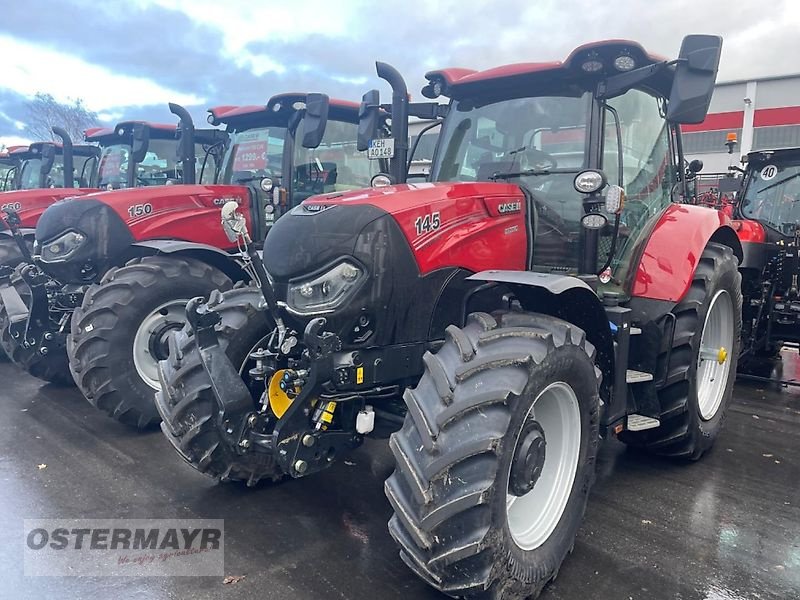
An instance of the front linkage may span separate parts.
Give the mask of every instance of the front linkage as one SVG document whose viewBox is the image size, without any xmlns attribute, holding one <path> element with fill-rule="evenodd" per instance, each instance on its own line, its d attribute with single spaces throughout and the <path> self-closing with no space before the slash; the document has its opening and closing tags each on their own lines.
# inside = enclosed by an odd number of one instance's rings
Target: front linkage
<svg viewBox="0 0 800 600">
<path fill-rule="evenodd" d="M 221 319 L 213 308 L 221 302 L 221 295 L 216 291 L 206 305 L 200 297 L 187 304 L 187 321 L 194 332 L 202 363 L 209 376 L 217 404 L 216 425 L 224 442 L 238 454 L 263 451 L 273 455 L 281 470 L 293 477 L 301 477 L 321 470 L 328 466 L 340 455 L 360 445 L 364 436 L 355 429 L 357 415 L 363 408 L 363 397 L 356 395 L 336 392 L 331 383 L 336 372 L 334 357 L 341 347 L 341 341 L 334 333 L 322 331 L 327 321 L 323 318 L 312 319 L 306 327 L 299 345 L 296 332 L 291 331 L 281 340 L 274 331 L 266 348 L 258 348 L 250 354 L 252 367 L 249 371 L 250 380 L 265 385 L 255 408 L 251 392 L 219 343 L 216 328 Z M 170 353 L 180 352 L 172 338 Z M 162 371 L 162 386 L 167 385 Z M 180 355 L 171 354 L 180 362 Z"/>
</svg>

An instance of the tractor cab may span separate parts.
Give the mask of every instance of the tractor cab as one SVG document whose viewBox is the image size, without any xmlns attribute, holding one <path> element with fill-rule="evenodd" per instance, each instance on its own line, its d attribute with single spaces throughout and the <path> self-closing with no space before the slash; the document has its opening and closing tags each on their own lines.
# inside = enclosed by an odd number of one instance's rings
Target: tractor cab
<svg viewBox="0 0 800 600">
<path fill-rule="evenodd" d="M 77 188 L 90 187 L 89 181 L 73 177 L 73 181 L 65 180 L 65 173 L 68 168 L 68 162 L 70 157 L 77 173 L 88 172 L 90 180 L 92 176 L 92 165 L 96 165 L 96 158 L 99 150 L 93 145 L 81 145 L 71 146 L 69 154 L 65 153 L 63 145 L 52 142 L 35 142 L 26 148 L 21 148 L 9 154 L 20 163 L 17 172 L 15 189 L 25 190 L 49 188 Z"/>
<path fill-rule="evenodd" d="M 215 125 L 224 124 L 230 137 L 221 168 L 222 184 L 247 186 L 251 200 L 255 239 L 263 239 L 268 229 L 278 217 L 313 195 L 368 187 L 371 179 L 381 169 L 357 150 L 358 104 L 317 94 L 286 93 L 273 96 L 265 106 L 217 107 L 209 110 L 209 122 Z"/>
<path fill-rule="evenodd" d="M 213 158 L 197 163 L 194 156 L 204 156 L 207 150 L 220 141 L 215 130 L 192 130 L 193 142 L 190 149 L 185 147 L 179 126 L 172 124 L 162 124 L 139 121 L 126 121 L 117 124 L 113 129 L 106 128 L 87 131 L 87 138 L 102 145 L 97 176 L 97 187 L 107 190 L 183 183 L 188 175 L 192 183 L 198 176 L 208 183 L 214 183 L 216 176 L 216 167 Z M 198 171 L 184 173 L 184 162 L 188 155 Z"/>
<path fill-rule="evenodd" d="M 16 189 L 15 182 L 15 176 L 20 160 L 14 156 L 14 153 L 26 149 L 26 146 L 12 146 L 0 152 L 0 192 L 9 191 Z"/>
<path fill-rule="evenodd" d="M 749 301 L 745 303 L 743 341 L 746 352 L 756 357 L 773 357 L 786 344 L 797 346 L 800 342 L 800 292 L 797 281 L 800 272 L 800 148 L 753 151 L 747 155 L 742 187 L 738 197 L 735 228 L 745 251 L 741 266 L 743 293 Z"/>
</svg>

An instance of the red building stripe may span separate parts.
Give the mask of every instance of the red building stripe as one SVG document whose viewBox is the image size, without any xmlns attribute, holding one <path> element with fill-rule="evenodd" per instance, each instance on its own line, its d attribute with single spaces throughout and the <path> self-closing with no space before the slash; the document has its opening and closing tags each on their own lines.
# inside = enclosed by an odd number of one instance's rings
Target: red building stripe
<svg viewBox="0 0 800 600">
<path fill-rule="evenodd" d="M 707 131 L 720 130 L 731 130 L 738 129 L 743 127 L 744 111 L 734 111 L 728 112 L 708 114 L 706 118 L 702 123 L 696 124 L 685 124 L 681 126 L 682 132 L 686 133 Z"/>
<path fill-rule="evenodd" d="M 761 109 L 756 110 L 754 116 L 754 127 L 763 127 L 787 125 L 800 125 L 800 106 L 793 106 L 789 107 L 785 107 Z"/>
</svg>

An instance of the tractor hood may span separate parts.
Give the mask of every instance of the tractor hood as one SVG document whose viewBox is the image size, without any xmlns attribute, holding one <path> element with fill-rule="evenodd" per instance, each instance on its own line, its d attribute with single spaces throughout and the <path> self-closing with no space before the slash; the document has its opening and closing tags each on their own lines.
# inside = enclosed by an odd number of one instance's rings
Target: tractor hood
<svg viewBox="0 0 800 600">
<path fill-rule="evenodd" d="M 490 244 L 493 236 L 501 246 L 512 243 L 509 252 L 514 254 L 513 261 L 523 265 L 526 252 L 525 226 L 521 224 L 526 210 L 524 196 L 519 186 L 503 183 L 476 182 L 472 183 L 429 183 L 407 184 L 314 196 L 292 210 L 275 224 L 266 239 L 264 249 L 264 264 L 271 276 L 282 282 L 312 273 L 343 256 L 358 256 L 368 245 L 378 243 L 371 234 L 378 230 L 392 232 L 387 239 L 392 252 L 398 251 L 397 244 L 403 244 L 411 250 L 419 272 L 423 275 L 435 269 L 454 265 L 481 271 L 488 253 L 483 252 L 483 244 Z M 373 222 L 382 219 L 392 223 L 378 224 Z"/>
<path fill-rule="evenodd" d="M 90 188 L 40 188 L 42 189 L 17 190 L 0 193 L 0 211 L 7 210 L 13 210 L 19 214 L 22 227 L 34 227 L 42 214 L 48 207 L 58 201 L 69 197 L 85 195 L 97 190 Z M 5 227 L 0 222 L 0 230 Z"/>
<path fill-rule="evenodd" d="M 36 238 L 42 257 L 44 270 L 53 277 L 65 283 L 91 281 L 110 267 L 131 258 L 131 246 L 136 243 L 159 239 L 167 239 L 211 245 L 221 249 L 234 247 L 225 235 L 220 224 L 220 207 L 230 200 L 240 204 L 250 227 L 249 192 L 246 187 L 225 185 L 186 185 L 176 184 L 97 192 L 55 203 L 42 214 L 36 229 Z M 84 237 L 81 247 L 62 259 L 46 256 L 46 246 L 71 230 Z"/>
</svg>

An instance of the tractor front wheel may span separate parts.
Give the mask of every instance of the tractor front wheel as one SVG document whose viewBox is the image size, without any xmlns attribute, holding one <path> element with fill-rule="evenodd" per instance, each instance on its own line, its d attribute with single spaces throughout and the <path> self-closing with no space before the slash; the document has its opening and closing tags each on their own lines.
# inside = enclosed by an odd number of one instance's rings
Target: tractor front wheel
<svg viewBox="0 0 800 600">
<path fill-rule="evenodd" d="M 161 428 L 166 437 L 186 462 L 199 471 L 213 478 L 225 481 L 245 481 L 250 487 L 261 480 L 278 481 L 284 477 L 272 454 L 258 449 L 239 454 L 228 446 L 219 431 L 216 420 L 218 407 L 209 377 L 202 364 L 195 338 L 186 328 L 175 335 L 175 343 L 178 353 L 162 362 L 163 387 L 156 395 L 156 404 L 162 419 Z M 222 301 L 213 308 L 222 321 L 215 327 L 220 346 L 242 375 L 252 366 L 249 360 L 250 353 L 261 345 L 275 327 L 267 312 L 258 308 L 263 301 L 261 290 L 251 287 L 241 287 L 223 294 Z"/>
<path fill-rule="evenodd" d="M 71 332 L 67 342 L 70 365 L 76 383 L 90 403 L 118 421 L 142 429 L 152 426 L 160 420 L 154 402 L 154 394 L 160 388 L 158 378 L 158 361 L 167 358 L 169 334 L 181 329 L 185 323 L 185 304 L 193 297 L 206 296 L 215 289 L 228 289 L 231 285 L 230 279 L 216 268 L 195 259 L 173 256 L 153 256 L 132 260 L 123 267 L 111 269 L 98 284 L 92 286 L 85 295 L 82 306 L 73 313 Z"/>
<path fill-rule="evenodd" d="M 550 316 L 521 312 L 473 313 L 464 328 L 449 326 L 445 343 L 437 353 L 424 355 L 425 371 L 418 385 L 403 394 L 408 411 L 403 428 L 391 436 L 390 444 L 397 466 L 384 487 L 395 514 L 389 522 L 390 533 L 399 544 L 403 561 L 426 582 L 448 595 L 503 600 L 536 597 L 548 582 L 552 581 L 574 544 L 595 475 L 595 463 L 599 440 L 599 372 L 594 363 L 595 350 L 578 327 Z"/>
</svg>

